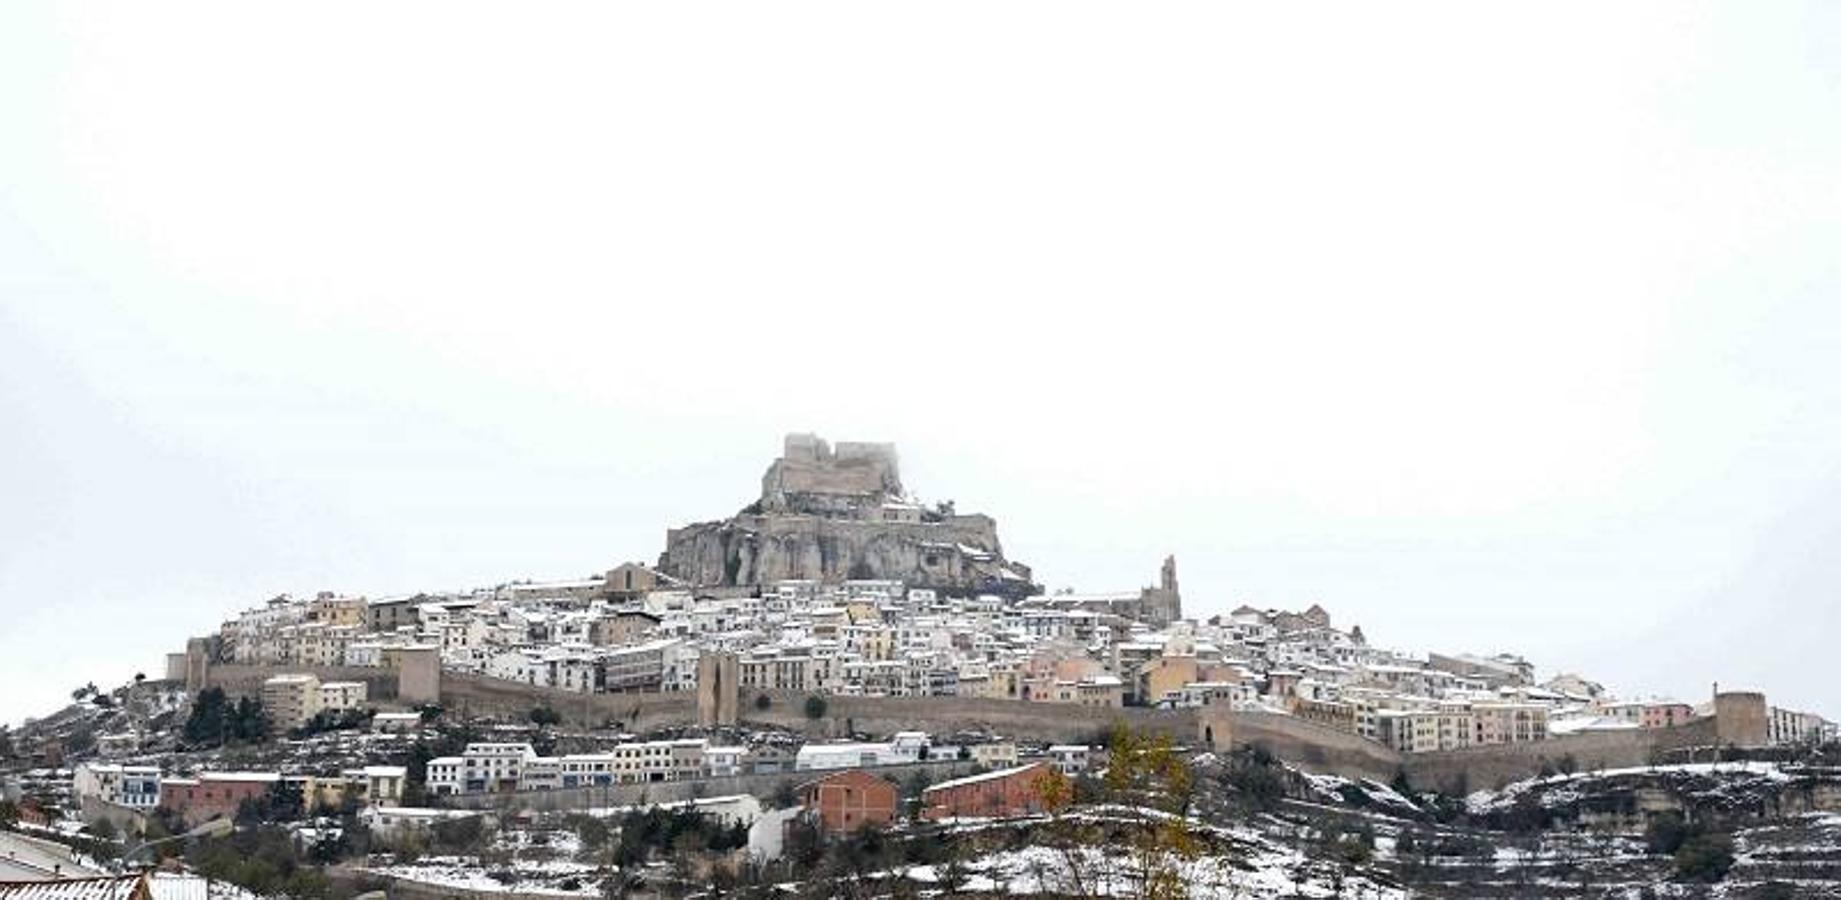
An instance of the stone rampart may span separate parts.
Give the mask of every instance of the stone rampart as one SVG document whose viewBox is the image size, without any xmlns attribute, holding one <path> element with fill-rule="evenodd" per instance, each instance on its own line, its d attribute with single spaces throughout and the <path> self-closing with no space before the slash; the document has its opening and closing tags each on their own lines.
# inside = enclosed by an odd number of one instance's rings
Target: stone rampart
<svg viewBox="0 0 1841 900">
<path fill-rule="evenodd" d="M 1581 771 L 1649 765 L 1656 752 L 1692 747 L 1717 745 L 1718 724 L 1714 718 L 1703 718 L 1678 727 L 1585 733 L 1526 743 L 1471 747 L 1455 750 L 1405 755 L 1402 763 L 1412 785 L 1452 792 L 1499 788 L 1511 782 L 1537 775 L 1544 770 L 1571 766 Z"/>
<path fill-rule="evenodd" d="M 826 696 L 826 716 L 816 721 L 804 716 L 805 692 L 766 692 L 771 704 L 763 711 L 755 701 L 764 692 L 744 691 L 740 699 L 741 721 L 793 729 L 814 737 L 839 737 L 852 731 L 876 735 L 919 729 L 940 736 L 963 730 L 985 730 L 1024 741 L 1083 742 L 1099 739 L 1118 722 L 1139 731 L 1168 735 L 1184 745 L 1196 739 L 1196 721 L 1193 711 L 1098 707 L 965 697 L 874 697 Z"/>
<path fill-rule="evenodd" d="M 485 715 L 505 719 L 523 718 L 534 707 L 546 706 L 559 714 L 567 724 L 585 727 L 599 727 L 610 722 L 623 729 L 638 732 L 658 728 L 697 725 L 697 705 L 695 692 L 662 692 L 586 694 L 478 675 L 444 672 L 441 684 L 441 703 L 444 708 L 465 716 Z"/>
<path fill-rule="evenodd" d="M 1225 750 L 1259 745 L 1305 771 L 1389 780 L 1402 770 L 1416 787 L 1449 791 L 1491 788 L 1567 765 L 1586 770 L 1646 765 L 1661 751 L 1722 745 L 1717 719 L 1703 718 L 1679 727 L 1579 734 L 1530 743 L 1483 746 L 1429 753 L 1401 754 L 1371 740 L 1302 718 L 1270 713 L 1099 707 L 963 697 L 826 697 L 826 714 L 817 720 L 805 716 L 806 692 L 742 691 L 738 710 L 741 723 L 790 729 L 814 738 L 840 737 L 853 732 L 878 735 L 917 729 L 943 738 L 961 730 L 984 730 L 1022 741 L 1097 742 L 1120 722 L 1140 732 L 1168 735 L 1183 745 Z M 539 705 L 554 709 L 569 724 L 586 727 L 609 725 L 633 732 L 698 724 L 695 692 L 608 694 L 588 695 L 476 675 L 442 672 L 441 705 L 458 714 L 518 719 Z M 382 668 L 225 665 L 211 666 L 208 681 L 234 696 L 256 695 L 264 679 L 281 672 L 309 672 L 324 680 L 354 680 L 367 682 L 373 705 L 389 707 L 396 690 L 395 672 Z M 764 693 L 770 701 L 764 710 L 756 702 Z"/>
<path fill-rule="evenodd" d="M 276 665 L 254 664 L 212 664 L 203 674 L 205 687 L 218 687 L 231 697 L 259 697 L 263 682 L 276 675 L 286 673 L 310 673 L 322 682 L 339 681 L 355 681 L 366 683 L 368 706 L 391 706 L 397 695 L 397 672 L 377 667 Z"/>
<path fill-rule="evenodd" d="M 1256 712 L 1214 713 L 1201 719 L 1199 736 L 1203 745 L 1221 750 L 1260 746 L 1280 759 L 1307 772 L 1389 781 L 1399 770 L 1404 755 L 1388 747 L 1355 734 L 1294 716 Z"/>
</svg>

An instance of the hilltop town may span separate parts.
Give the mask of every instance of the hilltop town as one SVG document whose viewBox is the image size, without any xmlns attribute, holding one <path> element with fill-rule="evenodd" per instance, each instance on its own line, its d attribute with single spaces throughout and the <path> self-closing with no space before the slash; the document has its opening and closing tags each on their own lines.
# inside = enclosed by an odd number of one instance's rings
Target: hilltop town
<svg viewBox="0 0 1841 900">
<path fill-rule="evenodd" d="M 694 692 L 701 658 L 732 654 L 741 689 L 850 697 L 957 697 L 1105 708 L 1228 709 L 1299 717 L 1408 753 L 1536 742 L 1559 736 L 1675 727 L 1713 714 L 1712 701 L 1621 697 L 1577 673 L 1540 677 L 1532 663 L 1512 654 L 1433 653 L 1418 658 L 1370 643 L 1361 627 L 1338 628 L 1322 605 L 1295 611 L 1240 606 L 1227 614 L 1185 619 L 1175 558 L 1164 559 L 1154 586 L 1102 593 L 1042 593 L 1027 565 L 1005 558 L 992 517 L 922 506 L 904 493 L 894 447 L 884 444 L 829 444 L 814 435 L 795 434 L 765 472 L 760 496 L 731 518 L 670 529 L 656 564 L 625 562 L 592 579 L 511 584 L 460 593 L 373 598 L 324 593 L 308 599 L 282 595 L 238 613 L 168 662 L 167 678 L 195 683 L 214 665 L 395 670 L 407 664 L 571 693 Z M 1832 738 L 1836 725 L 1820 716 L 1772 706 L 1759 710 L 1771 745 Z M 319 711 L 361 707 L 367 698 L 349 686 L 321 687 L 319 694 L 285 700 L 291 726 Z"/>
<path fill-rule="evenodd" d="M 424 871 L 402 848 L 454 842 L 451 833 L 494 810 L 523 809 L 555 816 L 648 815 L 648 807 L 721 824 L 698 839 L 764 864 L 789 857 L 789 834 L 833 842 L 913 823 L 995 820 L 1030 829 L 1075 801 L 1052 784 L 1109 784 L 1105 808 L 1118 806 L 1132 760 L 1181 757 L 1233 797 L 1266 789 L 1296 804 L 1391 808 L 1391 816 L 1447 825 L 1439 800 L 1582 772 L 1752 759 L 1773 765 L 1771 778 L 1810 780 L 1810 811 L 1834 809 L 1841 797 L 1832 774 L 1797 768 L 1837 740 L 1833 721 L 1770 704 L 1762 692 L 1725 690 L 1702 699 L 1627 698 L 1580 674 L 1545 674 L 1516 654 L 1407 654 L 1372 642 L 1361 626 L 1342 627 L 1322 605 L 1296 611 L 1245 606 L 1205 617 L 1186 615 L 1176 558 L 1162 559 L 1153 585 L 1102 593 L 1044 593 L 1029 565 L 1005 557 L 994 517 L 919 502 L 904 489 L 895 448 L 792 434 L 766 471 L 759 494 L 731 517 L 669 529 L 656 561 L 618 563 L 595 577 L 403 596 L 279 595 L 239 611 L 168 656 L 162 674 L 115 690 L 79 689 L 74 706 L 7 737 L 9 816 L 54 834 L 176 837 L 218 821 L 316 821 L 400 852 L 371 875 L 465 887 L 472 875 Z M 1363 878 L 1380 896 L 1401 888 L 1399 845 L 1338 875 L 1267 829 L 1214 835 L 1300 871 L 1291 886 Z M 570 864 L 487 886 L 591 894 L 609 866 Z M 97 861 L 71 855 L 33 866 L 85 871 Z M 978 872 L 995 887 L 1002 864 L 987 854 Z M 489 867 L 490 847 L 468 846 L 474 868 Z M 1476 800 L 1478 821 L 1501 812 Z"/>
</svg>

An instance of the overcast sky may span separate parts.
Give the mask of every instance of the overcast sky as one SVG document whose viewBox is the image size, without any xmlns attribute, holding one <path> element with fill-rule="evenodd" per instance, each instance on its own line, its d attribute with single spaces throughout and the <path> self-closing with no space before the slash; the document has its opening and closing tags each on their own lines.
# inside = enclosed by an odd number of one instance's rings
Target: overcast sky
<svg viewBox="0 0 1841 900">
<path fill-rule="evenodd" d="M 1527 654 L 1545 676 L 1576 670 L 1629 694 L 1704 699 L 1712 682 L 1764 689 L 1776 703 L 1841 715 L 1841 539 L 1841 4 L 1420 5 L 974 3 L 868 4 L 42 4 L 0 6 L 0 722 L 48 712 L 78 684 L 160 673 L 163 655 L 236 610 L 283 591 L 383 594 L 585 574 L 660 552 L 666 526 L 728 515 L 751 499 L 786 430 L 898 443 L 911 491 L 997 516 L 1006 548 L 1053 588 L 1132 589 L 1175 552 L 1190 614 L 1318 602 L 1386 647 Z"/>
</svg>

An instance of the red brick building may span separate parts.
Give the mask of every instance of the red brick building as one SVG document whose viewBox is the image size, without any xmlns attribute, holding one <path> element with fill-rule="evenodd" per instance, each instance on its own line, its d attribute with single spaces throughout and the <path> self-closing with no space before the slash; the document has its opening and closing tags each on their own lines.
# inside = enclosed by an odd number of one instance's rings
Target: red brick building
<svg viewBox="0 0 1841 900">
<path fill-rule="evenodd" d="M 177 813 L 189 827 L 217 818 L 233 818 L 244 801 L 263 798 L 273 790 L 280 779 L 276 773 L 247 773 L 207 772 L 194 779 L 165 779 L 161 785 L 160 806 Z"/>
<path fill-rule="evenodd" d="M 862 828 L 886 825 L 894 819 L 898 802 L 898 792 L 894 783 L 859 770 L 848 770 L 829 775 L 804 784 L 800 787 L 805 815 L 826 835 L 846 834 Z"/>
<path fill-rule="evenodd" d="M 921 796 L 921 817 L 930 820 L 961 817 L 1006 817 L 1040 813 L 1044 808 L 1037 780 L 1051 774 L 1052 768 L 1043 762 L 950 780 L 925 789 Z"/>
</svg>

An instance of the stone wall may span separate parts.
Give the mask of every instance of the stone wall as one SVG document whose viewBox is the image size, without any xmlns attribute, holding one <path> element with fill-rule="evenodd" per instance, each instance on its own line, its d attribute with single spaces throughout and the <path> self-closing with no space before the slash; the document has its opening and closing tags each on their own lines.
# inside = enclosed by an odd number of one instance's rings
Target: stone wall
<svg viewBox="0 0 1841 900">
<path fill-rule="evenodd" d="M 666 692 L 589 694 L 535 686 L 485 676 L 444 672 L 441 687 L 441 705 L 461 715 L 486 715 L 507 719 L 525 717 L 533 707 L 547 706 L 557 712 L 571 726 L 598 727 L 610 722 L 625 730 L 641 732 L 657 728 L 695 725 L 697 721 L 697 698 L 694 692 Z"/>
<path fill-rule="evenodd" d="M 1404 754 L 1354 734 L 1292 716 L 1267 713 L 1213 711 L 1198 719 L 1198 744 L 1222 751 L 1260 745 L 1286 762 L 1308 772 L 1389 781 L 1402 770 L 1416 787 L 1452 792 L 1494 788 L 1570 763 L 1580 771 L 1647 765 L 1657 751 L 1716 745 L 1718 724 L 1707 718 L 1674 728 L 1590 733 L 1527 743 L 1482 746 L 1428 753 Z"/>
<path fill-rule="evenodd" d="M 700 798 L 748 794 L 764 799 L 772 798 L 783 785 L 797 785 L 838 770 L 820 770 L 745 775 L 600 787 L 449 796 L 441 800 L 447 807 L 477 809 L 511 808 L 544 811 L 660 804 Z M 975 762 L 954 760 L 869 768 L 861 770 L 904 785 L 918 773 L 931 783 L 970 773 L 977 766 Z"/>
<path fill-rule="evenodd" d="M 1569 763 L 1581 771 L 1649 765 L 1655 752 L 1717 744 L 1718 725 L 1715 719 L 1706 718 L 1673 728 L 1584 733 L 1528 743 L 1484 746 L 1437 752 L 1405 755 L 1402 763 L 1413 785 L 1452 792 L 1499 788 L 1511 782 L 1540 774 L 1545 768 L 1560 768 Z"/>
<path fill-rule="evenodd" d="M 1199 745 L 1225 752 L 1259 745 L 1282 760 L 1306 772 L 1389 781 L 1399 769 L 1403 756 L 1389 747 L 1351 733 L 1298 717 L 1272 713 L 1218 711 L 1198 718 Z"/>
<path fill-rule="evenodd" d="M 804 716 L 805 693 L 743 691 L 740 714 L 742 722 L 789 728 L 817 738 L 842 736 L 852 731 L 879 736 L 905 730 L 923 730 L 941 737 L 963 730 L 984 730 L 1025 741 L 1084 742 L 1103 735 L 1119 722 L 1146 733 L 1167 735 L 1184 744 L 1194 741 L 1197 720 L 1192 710 L 1158 710 L 1139 708 L 1108 708 L 997 699 L 950 697 L 868 697 L 826 696 L 826 717 L 814 721 Z M 758 709 L 755 699 L 763 693 L 771 699 L 767 710 Z"/>
<path fill-rule="evenodd" d="M 1093 707 L 980 698 L 940 697 L 890 698 L 826 696 L 826 715 L 816 720 L 805 716 L 806 693 L 743 691 L 738 700 L 741 724 L 786 728 L 820 740 L 855 733 L 882 735 L 917 729 L 945 738 L 961 730 L 983 730 L 1026 742 L 1098 742 L 1117 723 L 1149 734 L 1164 734 L 1185 745 L 1223 750 L 1259 745 L 1305 771 L 1388 781 L 1403 769 L 1414 785 L 1448 791 L 1493 788 L 1569 763 L 1580 770 L 1643 766 L 1661 751 L 1724 745 L 1718 719 L 1704 718 L 1676 728 L 1589 733 L 1524 744 L 1495 745 L 1421 754 L 1400 754 L 1379 743 L 1305 719 L 1269 713 Z M 608 694 L 587 695 L 475 675 L 442 673 L 441 705 L 459 714 L 519 719 L 536 706 L 548 706 L 574 726 L 599 727 L 608 724 L 633 732 L 698 724 L 698 704 L 695 692 Z M 395 673 L 383 669 L 346 667 L 281 667 L 225 664 L 210 667 L 210 683 L 235 696 L 258 695 L 262 681 L 279 672 L 309 672 L 322 679 L 365 681 L 375 705 L 389 706 L 396 693 Z M 758 696 L 769 697 L 767 709 L 757 707 Z"/>
<path fill-rule="evenodd" d="M 1716 717 L 1720 723 L 1718 738 L 1720 743 L 1743 747 L 1765 746 L 1769 741 L 1769 708 L 1764 695 L 1756 692 L 1729 692 L 1717 693 L 1714 700 Z"/>
<path fill-rule="evenodd" d="M 275 675 L 286 673 L 303 673 L 315 675 L 321 682 L 336 681 L 356 681 L 366 683 L 368 706 L 395 706 L 398 680 L 397 672 L 377 667 L 323 666 L 290 666 L 218 663 L 210 665 L 203 673 L 204 687 L 217 687 L 233 698 L 245 696 L 259 699 L 263 682 Z"/>
<path fill-rule="evenodd" d="M 883 499 L 903 494 L 894 444 L 872 443 L 839 443 L 834 451 L 822 438 L 808 434 L 787 435 L 782 456 L 770 465 L 762 480 L 761 507 L 768 511 L 850 516 L 863 507 L 878 507 Z"/>
</svg>

